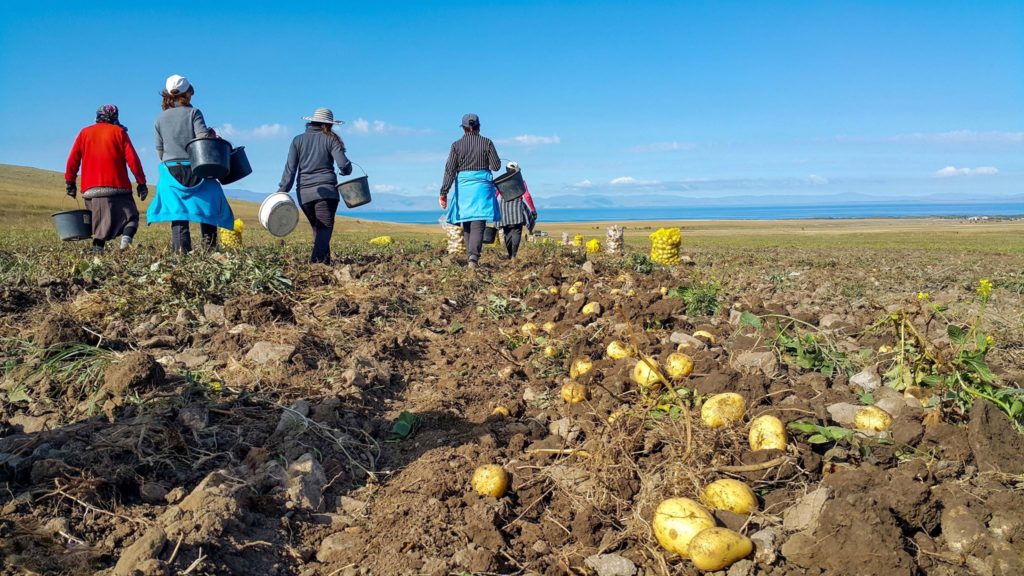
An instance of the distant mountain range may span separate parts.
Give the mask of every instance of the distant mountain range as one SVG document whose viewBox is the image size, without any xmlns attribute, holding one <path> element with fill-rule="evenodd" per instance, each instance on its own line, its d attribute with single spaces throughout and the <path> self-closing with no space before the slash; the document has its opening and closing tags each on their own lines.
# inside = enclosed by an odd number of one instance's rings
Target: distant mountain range
<svg viewBox="0 0 1024 576">
<path fill-rule="evenodd" d="M 971 203 L 1024 203 L 1024 194 L 1005 196 L 974 196 L 968 199 L 952 199 L 947 196 L 935 195 L 909 196 L 894 198 L 862 194 L 839 194 L 815 196 L 803 195 L 744 195 L 713 197 L 688 197 L 677 194 L 632 194 L 613 195 L 605 194 L 589 195 L 576 193 L 534 197 L 540 209 L 558 209 L 569 208 L 592 209 L 659 207 L 663 208 L 747 206 L 809 206 L 900 203 L 919 202 L 924 204 Z M 438 210 L 437 198 L 433 196 L 410 196 L 388 193 L 372 193 L 373 200 L 371 204 L 355 209 L 355 214 L 362 212 L 407 212 Z M 266 195 L 243 189 L 226 188 L 225 192 L 231 198 L 258 203 L 262 202 Z"/>
</svg>

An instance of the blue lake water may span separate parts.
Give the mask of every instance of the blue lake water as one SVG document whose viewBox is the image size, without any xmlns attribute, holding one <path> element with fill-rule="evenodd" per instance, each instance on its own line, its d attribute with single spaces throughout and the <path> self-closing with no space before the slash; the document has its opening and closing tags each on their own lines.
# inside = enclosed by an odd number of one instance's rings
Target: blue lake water
<svg viewBox="0 0 1024 576">
<path fill-rule="evenodd" d="M 540 209 L 540 226 L 545 222 L 649 221 L 662 220 L 773 220 L 786 219 L 950 217 L 993 216 L 1024 216 L 1024 202 L 1000 203 L 861 203 L 822 205 L 659 207 L 619 208 Z M 379 211 L 347 210 L 342 208 L 339 215 L 366 220 L 419 224 L 436 224 L 441 213 L 437 211 Z"/>
</svg>

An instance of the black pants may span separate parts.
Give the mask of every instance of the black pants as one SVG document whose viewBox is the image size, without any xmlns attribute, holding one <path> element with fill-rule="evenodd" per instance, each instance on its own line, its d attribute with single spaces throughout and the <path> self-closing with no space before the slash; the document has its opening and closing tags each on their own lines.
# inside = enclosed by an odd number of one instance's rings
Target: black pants
<svg viewBox="0 0 1024 576">
<path fill-rule="evenodd" d="M 330 243 L 334 228 L 335 216 L 339 203 L 339 199 L 321 199 L 302 204 L 302 209 L 313 230 L 314 240 L 310 263 L 319 263 L 330 264 Z"/>
<path fill-rule="evenodd" d="M 521 244 L 523 225 L 519 224 L 520 225 L 508 226 L 503 226 L 502 229 L 504 238 L 504 242 L 508 255 L 509 259 L 515 259 Z"/>
<path fill-rule="evenodd" d="M 187 253 L 192 251 L 192 243 L 190 227 L 190 222 L 186 220 L 180 220 L 171 222 L 172 251 Z M 209 250 L 216 248 L 217 244 L 217 227 L 209 224 L 200 223 L 200 229 L 202 237 L 203 247 Z"/>
<path fill-rule="evenodd" d="M 478 262 L 481 254 L 483 242 L 483 233 L 486 226 L 486 221 L 482 220 L 462 222 L 463 233 L 469 262 Z"/>
</svg>

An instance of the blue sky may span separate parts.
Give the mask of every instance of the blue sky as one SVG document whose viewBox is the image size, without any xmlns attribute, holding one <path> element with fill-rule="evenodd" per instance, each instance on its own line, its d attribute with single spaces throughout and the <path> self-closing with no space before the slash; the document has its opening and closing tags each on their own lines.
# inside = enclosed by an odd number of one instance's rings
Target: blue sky
<svg viewBox="0 0 1024 576">
<path fill-rule="evenodd" d="M 503 158 L 518 160 L 537 198 L 562 194 L 669 195 L 711 197 L 745 195 L 821 197 L 860 194 L 885 197 L 936 196 L 956 201 L 1024 194 L 1024 1 L 950 2 L 484 2 L 117 2 L 93 3 L 8 0 L 0 31 L 0 162 L 61 169 L 76 132 L 91 121 L 98 104 L 115 103 L 153 178 L 157 170 L 151 133 L 165 76 L 186 74 L 197 88 L 194 104 L 236 145 L 245 145 L 256 172 L 238 186 L 269 194 L 276 189 L 291 137 L 302 129 L 301 116 L 328 105 L 346 124 L 341 130 L 351 157 L 369 173 L 377 193 L 436 195 L 448 149 L 464 112 L 475 112 Z"/>
</svg>

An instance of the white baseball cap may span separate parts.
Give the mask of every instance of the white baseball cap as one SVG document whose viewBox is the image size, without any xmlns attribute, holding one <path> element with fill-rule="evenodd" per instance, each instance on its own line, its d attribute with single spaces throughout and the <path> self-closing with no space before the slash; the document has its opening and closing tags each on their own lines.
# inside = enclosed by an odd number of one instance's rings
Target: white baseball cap
<svg viewBox="0 0 1024 576">
<path fill-rule="evenodd" d="M 168 77 L 165 83 L 165 89 L 169 94 L 174 95 L 183 94 L 188 91 L 191 85 L 186 77 L 175 74 Z"/>
</svg>

